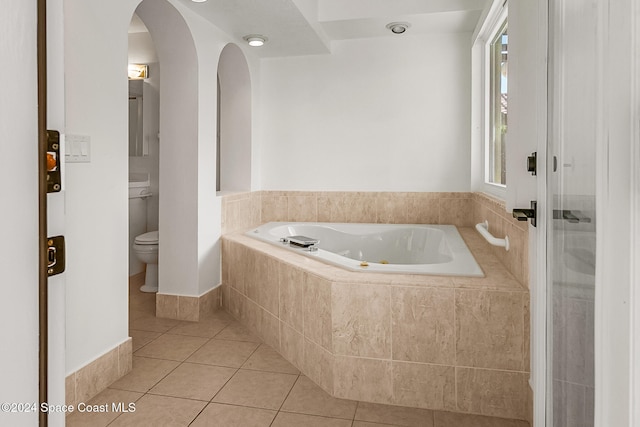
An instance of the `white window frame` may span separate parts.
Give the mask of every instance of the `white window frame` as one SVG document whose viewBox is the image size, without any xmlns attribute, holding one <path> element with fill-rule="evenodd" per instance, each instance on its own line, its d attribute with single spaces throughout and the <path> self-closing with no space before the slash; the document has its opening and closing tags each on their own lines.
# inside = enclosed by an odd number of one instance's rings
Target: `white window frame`
<svg viewBox="0 0 640 427">
<path fill-rule="evenodd" d="M 471 139 L 472 147 L 472 163 L 471 167 L 472 177 L 472 190 L 488 193 L 503 200 L 506 199 L 507 186 L 502 184 L 488 182 L 490 138 L 491 132 L 490 115 L 491 111 L 490 90 L 491 67 L 490 52 L 490 45 L 508 17 L 508 6 L 506 0 L 493 0 L 484 11 L 472 39 L 472 135 Z"/>
</svg>

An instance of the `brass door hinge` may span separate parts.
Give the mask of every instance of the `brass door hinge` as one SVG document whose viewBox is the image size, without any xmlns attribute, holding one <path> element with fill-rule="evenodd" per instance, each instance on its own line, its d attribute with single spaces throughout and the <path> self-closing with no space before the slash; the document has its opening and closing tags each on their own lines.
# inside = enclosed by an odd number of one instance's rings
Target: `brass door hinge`
<svg viewBox="0 0 640 427">
<path fill-rule="evenodd" d="M 60 168 L 61 168 L 60 147 L 60 135 L 58 131 L 52 130 L 47 130 L 47 151 L 46 155 L 47 157 L 46 161 L 47 165 L 47 193 L 58 192 L 62 189 L 61 173 Z"/>
</svg>

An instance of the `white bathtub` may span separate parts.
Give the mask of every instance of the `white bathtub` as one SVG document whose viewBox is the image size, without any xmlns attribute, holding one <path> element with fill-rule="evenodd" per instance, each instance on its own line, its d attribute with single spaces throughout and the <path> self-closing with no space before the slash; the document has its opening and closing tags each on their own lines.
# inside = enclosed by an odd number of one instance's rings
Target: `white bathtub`
<svg viewBox="0 0 640 427">
<path fill-rule="evenodd" d="M 352 271 L 483 277 L 482 271 L 455 227 L 451 225 L 362 224 L 358 223 L 298 223 L 270 222 L 247 232 L 249 236 Z M 280 240 L 297 235 L 305 236 L 319 241 L 315 246 L 316 250 L 296 247 Z"/>
</svg>

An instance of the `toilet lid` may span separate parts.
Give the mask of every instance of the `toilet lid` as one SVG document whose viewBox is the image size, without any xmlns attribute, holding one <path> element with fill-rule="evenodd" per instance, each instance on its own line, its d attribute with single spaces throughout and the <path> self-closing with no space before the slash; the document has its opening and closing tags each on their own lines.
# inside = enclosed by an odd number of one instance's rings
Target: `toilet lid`
<svg viewBox="0 0 640 427">
<path fill-rule="evenodd" d="M 138 236 L 134 239 L 136 244 L 145 245 L 151 245 L 158 244 L 159 239 L 158 238 L 158 231 L 151 231 Z"/>
</svg>

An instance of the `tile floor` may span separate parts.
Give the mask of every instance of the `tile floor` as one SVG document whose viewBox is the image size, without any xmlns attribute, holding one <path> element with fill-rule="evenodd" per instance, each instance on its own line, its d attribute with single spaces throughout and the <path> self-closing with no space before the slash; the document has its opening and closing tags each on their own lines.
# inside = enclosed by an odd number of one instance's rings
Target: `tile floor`
<svg viewBox="0 0 640 427">
<path fill-rule="evenodd" d="M 155 295 L 139 292 L 139 277 L 130 282 L 130 334 L 133 338 L 133 368 L 130 373 L 114 383 L 88 403 L 98 409 L 107 407 L 109 412 L 74 412 L 67 416 L 67 426 L 155 426 L 286 427 L 290 426 L 329 427 L 423 426 L 428 427 L 529 427 L 527 422 L 367 403 L 332 398 L 271 348 L 247 330 L 224 311 L 218 311 L 198 323 L 155 318 Z M 122 403 L 125 408 L 134 403 L 135 412 L 113 411 L 113 403 Z"/>
</svg>

